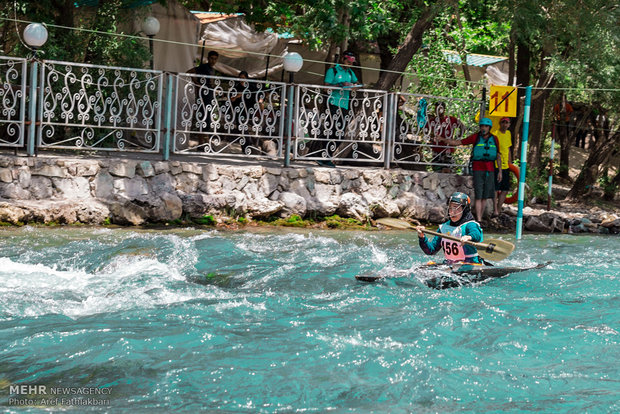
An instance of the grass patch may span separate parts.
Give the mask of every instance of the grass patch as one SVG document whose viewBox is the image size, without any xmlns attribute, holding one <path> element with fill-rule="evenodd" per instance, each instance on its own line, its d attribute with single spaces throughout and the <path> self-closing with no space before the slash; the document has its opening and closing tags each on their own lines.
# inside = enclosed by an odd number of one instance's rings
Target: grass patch
<svg viewBox="0 0 620 414">
<path fill-rule="evenodd" d="M 214 217 L 211 215 L 202 215 L 204 216 L 194 219 L 193 220 L 194 223 L 202 225 L 212 226 L 216 225 L 216 221 Z"/>
</svg>

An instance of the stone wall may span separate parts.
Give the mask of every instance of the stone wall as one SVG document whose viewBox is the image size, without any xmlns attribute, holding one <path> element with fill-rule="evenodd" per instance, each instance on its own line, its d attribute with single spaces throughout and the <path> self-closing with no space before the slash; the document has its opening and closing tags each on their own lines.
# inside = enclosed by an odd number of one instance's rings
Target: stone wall
<svg viewBox="0 0 620 414">
<path fill-rule="evenodd" d="M 473 195 L 471 178 L 447 174 L 364 168 L 320 168 L 241 166 L 173 161 L 141 161 L 121 159 L 97 159 L 0 156 L 0 222 L 44 222 L 101 224 L 108 221 L 119 224 L 139 225 L 148 222 L 164 222 L 187 216 L 194 218 L 209 214 L 219 217 L 240 215 L 250 218 L 264 218 L 275 215 L 285 217 L 295 214 L 302 216 L 328 216 L 333 214 L 360 219 L 387 217 L 409 217 L 424 221 L 439 222 L 445 221 L 447 196 L 457 190 Z"/>
</svg>

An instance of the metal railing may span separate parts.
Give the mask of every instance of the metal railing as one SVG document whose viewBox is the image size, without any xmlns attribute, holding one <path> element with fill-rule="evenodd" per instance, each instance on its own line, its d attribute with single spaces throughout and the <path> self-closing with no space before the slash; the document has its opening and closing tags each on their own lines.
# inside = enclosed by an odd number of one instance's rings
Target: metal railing
<svg viewBox="0 0 620 414">
<path fill-rule="evenodd" d="M 473 121 L 480 109 L 481 102 L 476 100 L 432 96 L 428 95 L 401 93 L 394 93 L 392 103 L 391 121 L 392 129 L 391 162 L 399 166 L 416 165 L 430 165 L 436 170 L 445 171 L 466 167 L 471 151 L 470 147 L 454 147 L 441 142 L 439 138 L 443 138 L 459 140 L 477 131 L 477 126 Z M 461 120 L 470 120 L 468 123 Z"/>
<path fill-rule="evenodd" d="M 284 83 L 220 77 L 184 73 L 175 75 L 174 114 L 174 129 L 173 152 L 178 154 L 198 152 L 202 154 L 213 155 L 221 154 L 252 157 L 260 156 L 273 157 L 282 157 L 284 124 L 284 99 L 286 87 Z"/>
<path fill-rule="evenodd" d="M 37 147 L 43 148 L 84 149 L 110 151 L 126 151 L 159 152 L 160 146 L 162 110 L 163 73 L 159 71 L 102 66 L 45 60 L 41 63 L 38 114 L 38 122 Z"/>
<path fill-rule="evenodd" d="M 294 158 L 300 160 L 322 160 L 359 162 L 364 161 L 384 162 L 386 151 L 386 110 L 389 94 L 385 91 L 365 89 L 352 89 L 300 84 L 296 86 L 293 128 L 295 140 L 294 151 Z"/>
<path fill-rule="evenodd" d="M 26 59 L 18 58 L 13 58 L 0 56 L 0 146 L 5 147 L 20 147 L 24 146 L 25 138 L 26 116 L 27 76 L 27 63 Z"/>
<path fill-rule="evenodd" d="M 288 160 L 329 161 L 346 164 L 425 169 L 430 167 L 438 171 L 455 171 L 466 166 L 470 153 L 469 147 L 453 147 L 438 141 L 438 137 L 460 139 L 476 131 L 475 117 L 483 103 L 477 99 L 463 99 L 365 89 L 343 88 L 304 84 L 290 85 L 278 82 L 208 76 L 189 73 L 173 74 L 150 70 L 92 65 L 45 60 L 41 61 L 0 57 L 0 147 L 27 147 L 28 155 L 49 148 L 96 151 L 129 151 L 161 154 L 167 160 L 170 154 L 247 157 L 263 157 Z M 291 150 L 287 157 L 284 142 L 291 136 Z"/>
</svg>

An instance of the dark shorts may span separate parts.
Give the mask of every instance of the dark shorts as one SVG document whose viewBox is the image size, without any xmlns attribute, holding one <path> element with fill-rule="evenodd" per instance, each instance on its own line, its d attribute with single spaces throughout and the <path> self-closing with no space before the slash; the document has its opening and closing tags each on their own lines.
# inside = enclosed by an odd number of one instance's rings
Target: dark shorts
<svg viewBox="0 0 620 414">
<path fill-rule="evenodd" d="M 495 181 L 496 191 L 510 191 L 511 177 L 512 173 L 511 173 L 510 169 L 502 169 L 502 178 L 501 182 L 498 182 L 497 179 L 498 173 L 498 169 L 496 169 L 495 172 Z"/>
<path fill-rule="evenodd" d="M 494 198 L 495 188 L 495 173 L 492 171 L 473 171 L 473 178 L 475 195 L 475 199 L 477 200 Z"/>
</svg>

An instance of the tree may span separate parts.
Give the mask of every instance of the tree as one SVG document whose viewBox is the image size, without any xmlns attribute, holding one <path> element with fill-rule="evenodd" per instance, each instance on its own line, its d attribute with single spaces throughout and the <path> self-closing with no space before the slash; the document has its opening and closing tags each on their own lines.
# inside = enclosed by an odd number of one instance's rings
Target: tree
<svg viewBox="0 0 620 414">
<path fill-rule="evenodd" d="M 42 58 L 74 62 L 86 62 L 95 64 L 134 67 L 144 66 L 150 57 L 146 42 L 134 38 L 116 36 L 119 24 L 133 20 L 137 13 L 146 13 L 145 9 L 124 9 L 125 2 L 118 0 L 101 0 L 98 6 L 89 9 L 95 11 L 95 18 L 75 7 L 75 1 L 67 0 L 43 0 L 35 2 L 17 0 L 13 2 L 4 2 L 0 8 L 0 15 L 6 18 L 48 23 L 48 41 L 39 53 Z M 3 53 L 15 56 L 26 56 L 30 51 L 19 40 L 25 24 L 18 22 L 18 30 L 15 29 L 15 23 L 9 20 L 0 20 L 0 31 L 3 35 L 0 43 Z M 110 34 L 96 34 L 69 28 L 99 30 Z"/>
</svg>

